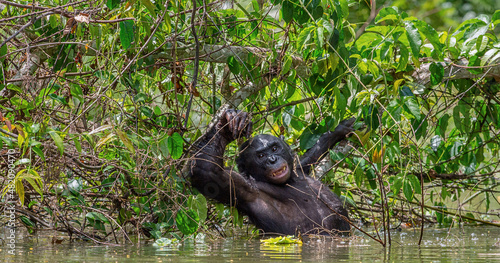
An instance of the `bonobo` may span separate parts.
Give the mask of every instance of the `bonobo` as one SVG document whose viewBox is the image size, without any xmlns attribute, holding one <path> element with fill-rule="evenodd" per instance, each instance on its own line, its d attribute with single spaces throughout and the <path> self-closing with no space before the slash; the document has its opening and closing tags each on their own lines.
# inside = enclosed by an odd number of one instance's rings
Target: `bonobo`
<svg viewBox="0 0 500 263">
<path fill-rule="evenodd" d="M 346 137 L 350 132 L 354 119 L 344 121 L 333 131 L 328 132 L 322 135 L 314 146 L 305 153 L 298 161 L 294 161 L 294 155 L 289 145 L 279 138 L 269 135 L 259 135 L 244 142 L 240 147 L 240 154 L 236 161 L 239 172 L 229 168 L 224 167 L 223 157 L 226 146 L 232 141 L 243 136 L 249 138 L 252 128 L 249 113 L 233 110 L 227 110 L 217 124 L 213 127 L 198 141 L 190 168 L 191 184 L 207 197 L 235 207 L 241 212 L 247 215 L 258 228 L 266 233 L 287 234 L 337 234 L 341 231 L 349 232 L 348 214 L 341 201 L 330 189 L 319 181 L 309 176 L 311 166 L 319 161 L 329 149 Z"/>
</svg>

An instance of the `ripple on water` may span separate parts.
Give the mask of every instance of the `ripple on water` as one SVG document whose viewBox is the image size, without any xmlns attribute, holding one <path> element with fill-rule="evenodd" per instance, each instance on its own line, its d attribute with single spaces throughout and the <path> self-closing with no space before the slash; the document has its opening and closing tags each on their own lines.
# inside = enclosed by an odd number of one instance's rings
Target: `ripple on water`
<svg viewBox="0 0 500 263">
<path fill-rule="evenodd" d="M 0 257 L 5 262 L 47 262 L 51 263 L 64 262 L 240 262 L 275 262 L 279 261 L 300 262 L 454 262 L 489 262 L 500 259 L 500 229 L 492 227 L 467 227 L 460 229 L 425 229 L 422 246 L 418 247 L 419 230 L 406 229 L 399 232 L 393 232 L 391 236 L 393 246 L 384 249 L 379 243 L 367 237 L 357 233 L 354 237 L 339 239 L 328 239 L 321 237 L 305 239 L 302 245 L 269 245 L 263 244 L 257 239 L 230 239 L 186 241 L 177 246 L 167 247 L 155 247 L 149 244 L 118 246 L 99 246 L 84 242 L 75 242 L 71 243 L 64 241 L 60 244 L 52 244 L 48 238 L 34 237 L 23 237 L 16 245 L 16 255 L 10 256 L 4 243 L 0 248 Z"/>
</svg>

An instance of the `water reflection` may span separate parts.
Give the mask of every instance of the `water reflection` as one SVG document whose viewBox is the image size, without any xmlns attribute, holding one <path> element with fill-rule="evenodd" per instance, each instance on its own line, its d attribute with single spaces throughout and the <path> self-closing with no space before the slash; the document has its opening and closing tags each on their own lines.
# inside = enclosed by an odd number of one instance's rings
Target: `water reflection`
<svg viewBox="0 0 500 263">
<path fill-rule="evenodd" d="M 134 246 L 130 245 L 117 247 L 107 246 L 98 246 L 83 242 L 76 242 L 70 243 L 65 239 L 61 244 L 51 243 L 52 237 L 40 234 L 35 237 L 25 236 L 20 239 L 16 245 L 16 256 L 8 255 L 4 242 L 0 247 L 0 261 L 7 262 L 160 262 L 275 262 L 279 261 L 300 262 L 450 262 L 470 262 L 474 261 L 489 262 L 500 259 L 500 229 L 492 227 L 468 227 L 461 229 L 426 229 L 422 246 L 418 247 L 418 231 L 405 230 L 398 232 L 391 233 L 393 242 L 392 247 L 384 248 L 376 242 L 357 234 L 353 238 L 333 239 L 327 239 L 320 237 L 303 239 L 303 245 L 269 245 L 261 243 L 258 239 L 243 239 L 239 238 L 212 240 L 188 240 L 178 246 L 166 247 L 154 247 L 150 243 Z"/>
</svg>

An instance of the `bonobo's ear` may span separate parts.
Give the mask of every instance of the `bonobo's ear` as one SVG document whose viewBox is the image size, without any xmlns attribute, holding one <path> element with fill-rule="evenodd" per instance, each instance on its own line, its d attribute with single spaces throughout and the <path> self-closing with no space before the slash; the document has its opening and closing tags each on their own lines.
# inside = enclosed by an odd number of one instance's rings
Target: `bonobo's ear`
<svg viewBox="0 0 500 263">
<path fill-rule="evenodd" d="M 236 162 L 238 169 L 238 170 L 241 174 L 245 174 L 246 169 L 245 164 L 244 157 L 243 159 L 241 155 L 237 157 Z"/>
</svg>

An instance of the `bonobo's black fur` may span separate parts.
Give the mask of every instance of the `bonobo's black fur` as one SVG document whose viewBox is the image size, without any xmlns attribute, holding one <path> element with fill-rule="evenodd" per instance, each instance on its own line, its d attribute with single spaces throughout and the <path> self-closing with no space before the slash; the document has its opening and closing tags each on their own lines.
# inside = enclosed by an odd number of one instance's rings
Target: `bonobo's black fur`
<svg viewBox="0 0 500 263">
<path fill-rule="evenodd" d="M 350 133 L 354 119 L 344 121 L 333 131 L 323 134 L 313 148 L 309 149 L 299 161 L 295 161 L 289 145 L 279 138 L 269 135 L 258 135 L 242 144 L 237 162 L 239 173 L 230 168 L 225 168 L 223 162 L 223 155 L 227 144 L 241 136 L 249 137 L 251 133 L 251 123 L 248 113 L 232 110 L 227 110 L 220 121 L 200 139 L 190 169 L 191 184 L 207 197 L 212 198 L 223 203 L 234 206 L 241 212 L 249 216 L 250 220 L 260 229 L 267 233 L 290 234 L 327 234 L 350 230 L 350 225 L 343 219 L 348 219 L 348 214 L 341 201 L 329 188 L 317 180 L 309 177 L 311 166 L 319 161 L 328 150 L 343 139 Z"/>
</svg>

